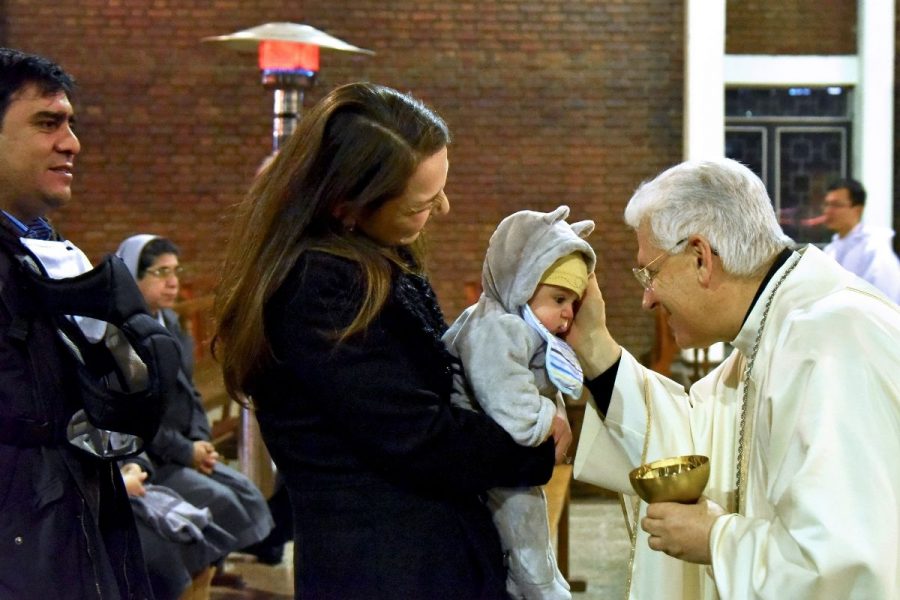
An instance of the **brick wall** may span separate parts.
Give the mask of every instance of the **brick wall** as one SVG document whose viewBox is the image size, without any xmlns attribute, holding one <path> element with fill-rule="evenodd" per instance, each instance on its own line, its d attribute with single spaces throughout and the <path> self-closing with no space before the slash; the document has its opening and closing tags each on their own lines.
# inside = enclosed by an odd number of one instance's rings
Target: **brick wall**
<svg viewBox="0 0 900 600">
<path fill-rule="evenodd" d="M 465 307 L 465 283 L 479 280 L 482 256 L 492 229 L 503 216 L 519 208 L 549 210 L 564 202 L 572 207 L 573 219 L 594 218 L 598 226 L 591 240 L 597 252 L 612 332 L 638 356 L 652 347 L 654 319 L 640 310 L 640 290 L 630 273 L 636 250 L 633 234 L 622 224 L 622 210 L 635 186 L 681 158 L 683 62 L 683 3 L 677 0 L 390 0 L 73 0 L 45 8 L 26 0 L 1 1 L 6 44 L 54 57 L 78 77 L 82 90 L 77 103 L 83 152 L 78 160 L 74 203 L 54 217 L 62 230 L 95 259 L 114 249 L 127 234 L 149 231 L 170 237 L 183 247 L 183 261 L 193 268 L 186 285 L 195 296 L 212 291 L 227 232 L 223 219 L 271 147 L 271 95 L 261 88 L 254 58 L 199 43 L 202 37 L 227 33 L 270 21 L 306 22 L 357 45 L 377 51 L 374 58 L 323 51 L 321 74 L 307 104 L 338 84 L 364 78 L 408 90 L 428 102 L 445 117 L 454 132 L 448 188 L 452 213 L 431 226 L 433 280 L 449 319 Z M 811 31 L 845 31 L 855 20 L 855 1 L 829 2 L 729 2 L 729 51 L 780 52 L 849 52 L 841 35 L 796 35 L 801 24 Z"/>
<path fill-rule="evenodd" d="M 54 57 L 78 77 L 82 90 L 77 104 L 83 152 L 78 161 L 74 203 L 54 217 L 62 230 L 95 259 L 114 249 L 122 238 L 136 232 L 157 232 L 178 242 L 193 273 L 186 283 L 196 295 L 211 290 L 226 234 L 221 218 L 240 195 L 270 145 L 271 96 L 260 87 L 254 58 L 201 44 L 199 39 L 271 21 L 306 22 L 357 45 L 377 51 L 375 58 L 323 52 L 320 79 L 307 100 L 312 102 L 335 85 L 362 78 L 409 90 L 431 104 L 448 120 L 454 134 L 448 190 L 453 212 L 431 228 L 433 278 L 449 318 L 465 307 L 464 283 L 479 280 L 482 256 L 492 229 L 503 216 L 521 207 L 548 210 L 567 202 L 575 219 L 593 218 L 599 223 L 592 240 L 601 258 L 601 277 L 608 299 L 611 326 L 622 341 L 641 353 L 652 345 L 652 317 L 639 312 L 639 288 L 629 272 L 636 246 L 620 215 L 634 186 L 680 157 L 683 20 L 680 1 L 557 1 L 313 0 L 292 3 L 260 0 L 75 0 L 45 8 L 20 0 L 6 0 L 7 44 Z"/>
<path fill-rule="evenodd" d="M 727 0 L 726 52 L 733 54 L 816 54 L 825 55 L 856 54 L 856 24 L 857 0 Z"/>
</svg>

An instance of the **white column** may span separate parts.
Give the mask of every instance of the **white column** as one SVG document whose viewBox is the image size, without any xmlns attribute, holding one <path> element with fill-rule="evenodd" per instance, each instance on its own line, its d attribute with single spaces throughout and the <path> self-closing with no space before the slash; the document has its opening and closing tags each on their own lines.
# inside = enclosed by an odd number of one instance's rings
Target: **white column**
<svg viewBox="0 0 900 600">
<path fill-rule="evenodd" d="M 685 0 L 685 50 L 683 156 L 685 160 L 724 157 L 724 133 L 725 129 L 724 114 L 725 39 L 726 21 L 726 0 Z M 691 361 L 694 355 L 692 350 L 682 350 L 682 357 L 687 361 Z M 704 351 L 716 353 L 721 352 L 721 343 Z"/>
<path fill-rule="evenodd" d="M 715 158 L 724 157 L 724 69 L 726 10 L 726 0 L 685 0 L 685 62 L 683 151 L 685 159 Z"/>
<path fill-rule="evenodd" d="M 864 219 L 868 223 L 883 226 L 891 226 L 893 207 L 893 104 L 895 29 L 895 0 L 858 0 L 858 20 L 857 24 L 860 85 L 856 88 L 854 130 L 854 148 L 853 171 L 854 177 L 862 182 L 868 193 Z"/>
</svg>

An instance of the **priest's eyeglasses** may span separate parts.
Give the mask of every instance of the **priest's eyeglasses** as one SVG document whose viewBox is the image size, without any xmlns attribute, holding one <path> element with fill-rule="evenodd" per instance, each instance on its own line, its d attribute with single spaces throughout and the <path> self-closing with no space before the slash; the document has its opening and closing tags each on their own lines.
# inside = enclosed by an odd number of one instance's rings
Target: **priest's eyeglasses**
<svg viewBox="0 0 900 600">
<path fill-rule="evenodd" d="M 635 277 L 645 291 L 652 291 L 653 281 L 660 269 L 659 267 L 654 271 L 650 271 L 650 267 L 662 259 L 672 256 L 675 249 L 680 246 L 689 239 L 685 238 L 675 244 L 671 250 L 663 252 L 641 268 L 634 267 L 632 271 Z"/>
<path fill-rule="evenodd" d="M 145 273 L 159 279 L 167 279 L 173 276 L 180 277 L 184 272 L 184 267 L 179 265 L 174 267 L 166 266 L 154 268 L 149 268 L 145 270 Z"/>
</svg>

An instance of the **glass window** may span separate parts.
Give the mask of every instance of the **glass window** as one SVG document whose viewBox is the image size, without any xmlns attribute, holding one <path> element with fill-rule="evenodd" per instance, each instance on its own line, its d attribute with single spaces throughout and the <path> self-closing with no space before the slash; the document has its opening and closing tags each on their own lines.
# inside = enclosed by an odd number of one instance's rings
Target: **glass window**
<svg viewBox="0 0 900 600">
<path fill-rule="evenodd" d="M 735 88 L 726 90 L 726 114 L 725 155 L 745 164 L 760 176 L 766 186 L 784 231 L 798 242 L 823 244 L 830 240 L 831 234 L 823 225 L 820 206 L 827 186 L 835 179 L 850 176 L 852 89 L 838 87 L 818 88 L 793 87 L 768 89 L 752 88 Z"/>
</svg>

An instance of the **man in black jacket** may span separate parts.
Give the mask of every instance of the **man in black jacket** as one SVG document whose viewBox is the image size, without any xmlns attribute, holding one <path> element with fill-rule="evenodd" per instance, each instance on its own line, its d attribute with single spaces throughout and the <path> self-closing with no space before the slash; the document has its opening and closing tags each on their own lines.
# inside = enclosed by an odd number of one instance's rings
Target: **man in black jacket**
<svg viewBox="0 0 900 600">
<path fill-rule="evenodd" d="M 42 256 L 37 250 L 60 251 L 62 263 L 86 261 L 83 254 L 56 234 L 45 218 L 46 213 L 70 201 L 74 159 L 81 147 L 73 131 L 74 113 L 69 97 L 74 80 L 50 60 L 2 47 L 0 54 L 0 375 L 0 598 L 117 598 L 140 599 L 152 597 L 127 496 L 115 463 L 78 449 L 68 441 L 66 428 L 72 416 L 83 408 L 74 357 L 61 341 L 58 319 L 40 312 L 21 256 Z M 40 261 L 49 274 L 51 261 Z"/>
</svg>

